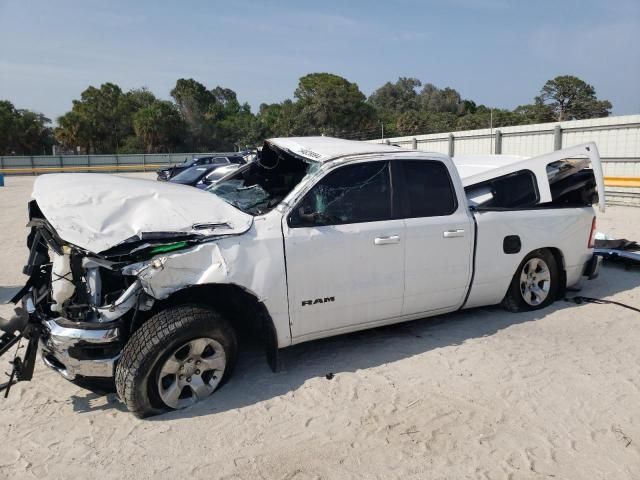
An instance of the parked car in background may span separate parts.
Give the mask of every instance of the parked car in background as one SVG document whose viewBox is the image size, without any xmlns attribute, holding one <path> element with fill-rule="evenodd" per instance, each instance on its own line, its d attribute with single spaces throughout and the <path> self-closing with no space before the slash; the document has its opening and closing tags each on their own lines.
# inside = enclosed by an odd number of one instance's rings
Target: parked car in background
<svg viewBox="0 0 640 480">
<path fill-rule="evenodd" d="M 165 168 L 157 171 L 157 179 L 160 181 L 166 181 L 172 178 L 187 169 L 196 166 L 204 166 L 208 165 L 221 166 L 232 164 L 241 165 L 247 163 L 242 153 L 239 152 L 235 154 L 220 154 L 198 157 L 187 160 L 180 164 Z"/>
<path fill-rule="evenodd" d="M 238 169 L 241 165 L 232 163 L 227 165 L 220 166 L 216 164 L 199 166 L 195 166 L 184 170 L 170 179 L 169 182 L 192 186 L 203 189 L 215 183 L 222 178 L 232 172 Z"/>
</svg>

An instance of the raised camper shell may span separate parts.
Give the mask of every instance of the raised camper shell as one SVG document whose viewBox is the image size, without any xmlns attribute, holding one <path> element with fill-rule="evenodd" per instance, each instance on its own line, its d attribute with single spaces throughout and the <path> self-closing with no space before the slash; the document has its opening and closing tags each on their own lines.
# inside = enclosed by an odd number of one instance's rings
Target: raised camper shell
<svg viewBox="0 0 640 480">
<path fill-rule="evenodd" d="M 473 188 L 482 185 L 489 181 L 515 174 L 519 172 L 531 172 L 535 178 L 538 196 L 535 204 L 551 204 L 555 199 L 552 192 L 554 183 L 558 182 L 587 169 L 590 163 L 598 196 L 599 210 L 604 212 L 606 204 L 602 165 L 597 147 L 593 141 L 560 150 L 547 154 L 529 158 L 512 155 L 466 155 L 456 156 L 452 159 L 457 169 L 471 205 L 476 206 L 482 206 L 492 196 L 488 189 Z"/>
</svg>

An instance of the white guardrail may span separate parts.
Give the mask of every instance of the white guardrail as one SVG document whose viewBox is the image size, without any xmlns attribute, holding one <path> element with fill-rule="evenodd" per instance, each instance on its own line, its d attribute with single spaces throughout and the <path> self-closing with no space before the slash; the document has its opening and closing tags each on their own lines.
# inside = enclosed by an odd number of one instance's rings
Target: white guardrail
<svg viewBox="0 0 640 480">
<path fill-rule="evenodd" d="M 501 153 L 528 156 L 539 155 L 566 147 L 591 141 L 597 144 L 603 163 L 607 197 L 608 202 L 636 205 L 640 206 L 640 114 L 595 119 L 548 123 L 451 132 L 380 139 L 371 141 L 397 144 L 406 148 L 443 153 L 448 155 Z M 177 163 L 201 154 L 191 153 L 171 154 L 20 156 L 0 156 L 0 174 L 36 174 L 66 171 L 151 171 L 170 164 Z"/>
</svg>

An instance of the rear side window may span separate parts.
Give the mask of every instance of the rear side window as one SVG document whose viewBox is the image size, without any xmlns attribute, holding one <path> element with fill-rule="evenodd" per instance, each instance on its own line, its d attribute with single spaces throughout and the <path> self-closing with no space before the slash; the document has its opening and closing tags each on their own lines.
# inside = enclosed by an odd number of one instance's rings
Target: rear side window
<svg viewBox="0 0 640 480">
<path fill-rule="evenodd" d="M 448 170 L 444 164 L 436 161 L 404 160 L 400 161 L 404 174 L 404 183 L 405 189 L 404 198 L 405 202 L 404 214 L 405 218 L 444 216 L 454 213 L 457 208 L 457 200 L 454 188 Z"/>
<path fill-rule="evenodd" d="M 289 218 L 289 226 L 294 227 L 308 227 L 368 222 L 387 220 L 391 218 L 391 190 L 389 168 L 388 162 L 378 161 L 344 166 L 332 171 L 323 178 L 308 192 Z"/>
<path fill-rule="evenodd" d="M 228 157 L 230 163 L 233 164 L 243 164 L 244 162 L 243 158 L 241 157 Z"/>
<path fill-rule="evenodd" d="M 573 205 L 592 205 L 598 202 L 597 184 L 595 178 L 593 170 L 587 166 L 589 165 L 589 159 L 578 159 L 572 158 L 553 162 L 547 165 L 546 169 L 552 196 L 552 201 L 554 204 Z"/>
<path fill-rule="evenodd" d="M 227 164 L 229 163 L 226 157 L 215 157 L 217 158 L 213 158 L 211 163 L 215 165 L 220 165 Z"/>
<path fill-rule="evenodd" d="M 522 170 L 474 185 L 466 187 L 465 191 L 471 205 L 489 208 L 516 208 L 529 207 L 535 205 L 539 200 L 539 195 L 535 175 L 529 170 Z"/>
</svg>

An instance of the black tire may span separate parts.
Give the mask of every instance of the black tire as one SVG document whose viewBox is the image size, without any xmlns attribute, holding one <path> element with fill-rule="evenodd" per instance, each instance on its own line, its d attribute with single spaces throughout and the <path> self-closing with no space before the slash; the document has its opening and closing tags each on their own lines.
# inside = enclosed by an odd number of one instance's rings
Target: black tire
<svg viewBox="0 0 640 480">
<path fill-rule="evenodd" d="M 542 249 L 533 251 L 525 257 L 519 266 L 514 275 L 508 290 L 501 304 L 506 310 L 513 312 L 531 311 L 544 308 L 554 302 L 557 297 L 560 286 L 560 274 L 558 265 L 554 256 L 549 250 Z M 537 259 L 543 261 L 548 268 L 550 280 L 547 294 L 543 301 L 536 304 L 532 304 L 525 300 L 525 295 L 521 286 L 521 275 L 528 272 L 524 270 L 532 259 Z"/>
<path fill-rule="evenodd" d="M 159 312 L 142 325 L 131 337 L 125 346 L 120 360 L 116 368 L 115 381 L 117 392 L 120 398 L 126 405 L 130 412 L 139 418 L 143 418 L 165 412 L 173 409 L 162 401 L 158 387 L 158 379 L 160 368 L 174 351 L 189 341 L 203 337 L 210 338 L 222 345 L 226 361 L 223 375 L 216 389 L 223 385 L 230 376 L 237 360 L 237 341 L 235 332 L 228 322 L 217 312 L 207 307 L 196 305 L 180 305 Z"/>
</svg>

